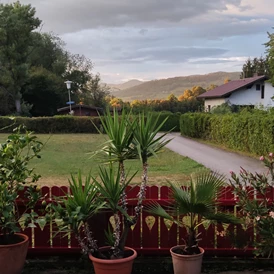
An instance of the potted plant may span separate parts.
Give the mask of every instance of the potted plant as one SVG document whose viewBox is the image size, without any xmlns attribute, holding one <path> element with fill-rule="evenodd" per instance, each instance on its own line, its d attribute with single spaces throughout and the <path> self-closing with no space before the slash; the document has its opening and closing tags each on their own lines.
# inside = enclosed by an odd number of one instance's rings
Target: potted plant
<svg viewBox="0 0 274 274">
<path fill-rule="evenodd" d="M 35 184 L 38 180 L 40 176 L 34 173 L 28 166 L 31 159 L 36 158 L 40 158 L 39 154 L 42 147 L 42 143 L 22 126 L 14 129 L 14 132 L 7 137 L 6 141 L 0 144 L 0 265 L 1 273 L 10 274 L 21 273 L 25 260 L 29 243 L 28 236 L 20 233 L 22 227 L 35 227 L 35 223 L 39 223 L 44 221 L 38 217 L 37 213 L 31 211 L 41 197 L 39 189 Z M 19 203 L 23 203 L 26 199 L 25 210 L 18 210 Z"/>
<path fill-rule="evenodd" d="M 132 264 L 134 259 L 137 255 L 134 250 L 125 246 L 127 237 L 130 227 L 138 221 L 142 208 L 142 202 L 145 198 L 146 185 L 148 180 L 147 174 L 148 166 L 148 158 L 159 153 L 162 149 L 169 141 L 163 138 L 167 133 L 157 135 L 166 120 L 159 122 L 159 116 L 154 118 L 152 114 L 141 114 L 135 117 L 123 111 L 120 116 L 115 109 L 112 114 L 108 110 L 103 118 L 101 116 L 102 128 L 108 138 L 101 149 L 96 152 L 96 156 L 100 152 L 104 154 L 103 162 L 107 163 L 107 167 L 100 167 L 98 179 L 90 175 L 83 179 L 80 173 L 77 178 L 72 176 L 70 182 L 71 194 L 67 195 L 56 204 L 52 204 L 54 214 L 60 231 L 72 231 L 76 237 L 84 253 L 88 254 L 93 263 L 96 274 L 107 273 L 112 273 L 110 267 L 116 274 L 131 273 Z M 125 171 L 125 160 L 140 158 L 143 170 L 139 193 L 136 198 L 137 204 L 134 210 L 134 216 L 130 216 L 128 212 L 127 199 L 127 188 L 137 172 L 134 172 L 130 177 Z M 113 228 L 110 225 L 106 233 L 107 243 L 105 247 L 98 247 L 97 242 L 94 236 L 92 228 L 97 225 L 90 222 L 91 217 L 106 211 L 111 212 L 114 221 Z"/>
<path fill-rule="evenodd" d="M 181 227 L 185 227 L 187 230 L 187 234 L 183 245 L 176 246 L 171 248 L 170 251 L 172 257 L 174 272 L 176 274 L 197 274 L 201 273 L 201 268 L 204 249 L 198 246 L 200 240 L 200 233 L 198 233 L 198 227 L 207 222 L 237 223 L 241 222 L 233 216 L 225 213 L 221 213 L 216 211 L 218 204 L 217 199 L 221 189 L 224 184 L 224 177 L 215 173 L 210 172 L 198 175 L 187 184 L 182 186 L 182 184 L 169 182 L 170 188 L 170 198 L 173 200 L 165 207 L 164 207 L 155 202 L 148 205 L 146 210 L 152 214 L 156 215 L 171 221 Z"/>
<path fill-rule="evenodd" d="M 243 230 L 246 231 L 250 228 L 256 230 L 257 237 L 251 238 L 246 237 L 246 245 L 250 244 L 254 246 L 254 254 L 259 257 L 274 258 L 274 212 L 273 193 L 274 171 L 274 154 L 269 152 L 269 155 L 260 157 L 260 159 L 268 169 L 266 174 L 263 174 L 255 172 L 253 173 L 248 171 L 241 167 L 240 171 L 238 175 L 231 170 L 231 175 L 230 184 L 236 198 L 238 209 L 238 214 L 244 219 L 242 226 Z"/>
</svg>

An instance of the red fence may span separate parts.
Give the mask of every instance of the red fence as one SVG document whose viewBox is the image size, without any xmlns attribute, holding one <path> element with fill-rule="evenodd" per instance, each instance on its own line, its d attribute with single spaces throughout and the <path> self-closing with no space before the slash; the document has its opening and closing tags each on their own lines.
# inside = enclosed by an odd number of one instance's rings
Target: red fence
<svg viewBox="0 0 274 274">
<path fill-rule="evenodd" d="M 179 244 L 183 244 L 183 239 L 186 235 L 186 230 L 183 228 L 179 228 L 174 224 L 163 219 L 149 215 L 147 212 L 143 211 L 137 224 L 131 228 L 127 241 L 127 245 L 137 250 L 139 254 L 153 255 L 168 254 L 170 247 Z M 207 255 L 226 256 L 248 256 L 252 254 L 252 243 L 257 231 L 253 229 L 244 230 L 240 224 L 236 226 L 232 225 L 225 227 L 221 225 L 211 225 L 207 228 L 202 226 L 199 229 L 202 239 L 199 245 L 205 249 Z M 53 238 L 56 230 L 55 225 L 51 223 L 42 228 L 26 228 L 23 232 L 31 238 L 29 250 L 29 254 L 46 254 L 51 255 L 69 253 L 79 253 L 80 251 L 78 244 L 73 235 L 64 236 L 59 234 Z M 154 200 L 164 204 L 168 199 L 169 188 L 165 186 L 160 187 L 156 186 L 147 187 L 147 200 Z M 224 189 L 222 197 L 219 200 L 222 211 L 227 211 L 237 213 L 236 201 L 231 189 L 228 187 Z M 95 237 L 98 238 L 99 245 L 104 243 L 104 231 L 110 223 L 108 215 L 99 215 L 96 219 L 92 220 L 95 231 Z M 50 202 L 54 196 L 61 196 L 66 192 L 70 190 L 66 187 L 42 187 L 42 193 L 48 195 L 48 201 Z M 130 211 L 129 215 L 134 212 L 134 207 L 136 203 L 135 199 L 140 187 L 135 187 L 129 193 L 128 199 L 130 198 L 128 206 Z M 273 188 L 269 199 L 273 202 Z M 39 213 L 39 206 L 35 209 Z"/>
</svg>

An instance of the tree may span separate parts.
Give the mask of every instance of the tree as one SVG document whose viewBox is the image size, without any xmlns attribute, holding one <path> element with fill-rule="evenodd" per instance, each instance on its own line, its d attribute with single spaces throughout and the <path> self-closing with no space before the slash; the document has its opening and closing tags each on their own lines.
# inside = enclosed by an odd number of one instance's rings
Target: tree
<svg viewBox="0 0 274 274">
<path fill-rule="evenodd" d="M 263 75 L 267 75 L 269 74 L 268 69 L 267 59 L 262 57 L 259 58 L 255 57 L 252 61 L 249 57 L 247 60 L 244 65 L 243 64 L 242 71 L 240 77 L 242 79 L 246 78 L 253 77 L 256 75 L 259 76 Z"/>
<path fill-rule="evenodd" d="M 218 85 L 212 84 L 210 86 L 206 88 L 206 91 L 212 90 L 216 88 L 217 86 L 218 88 Z"/>
<path fill-rule="evenodd" d="M 58 107 L 62 106 L 67 99 L 67 93 L 66 88 L 64 84 L 64 80 L 60 77 L 46 69 L 42 67 L 33 67 L 30 73 L 30 80 L 25 91 L 23 96 L 24 100 L 33 104 L 33 106 L 30 111 L 31 115 L 36 116 L 51 116 L 56 114 Z"/>
<path fill-rule="evenodd" d="M 268 68 L 270 81 L 274 86 L 274 33 L 269 33 L 268 31 L 268 35 L 269 41 L 265 44 L 266 48 L 266 54 L 267 52 L 266 60 L 267 70 Z"/>
<path fill-rule="evenodd" d="M 28 80 L 29 76 L 28 71 L 29 65 L 27 62 L 30 46 L 33 46 L 33 39 L 32 32 L 40 26 L 41 22 L 35 15 L 35 9 L 30 6 L 32 5 L 21 5 L 19 1 L 12 4 L 0 4 L 0 60 L 1 66 L 0 81 L 0 85 L 4 87 L 13 99 L 17 113 L 21 113 L 21 107 L 22 89 Z"/>
<path fill-rule="evenodd" d="M 85 104 L 92 105 L 98 107 L 105 108 L 107 104 L 107 95 L 109 95 L 109 89 L 106 84 L 102 84 L 100 83 L 101 79 L 99 74 L 95 74 L 97 75 L 91 76 L 91 78 L 84 87 L 81 92 L 82 100 Z"/>
<path fill-rule="evenodd" d="M 224 80 L 224 84 L 226 84 L 230 82 L 232 80 L 228 78 L 225 78 Z"/>
</svg>

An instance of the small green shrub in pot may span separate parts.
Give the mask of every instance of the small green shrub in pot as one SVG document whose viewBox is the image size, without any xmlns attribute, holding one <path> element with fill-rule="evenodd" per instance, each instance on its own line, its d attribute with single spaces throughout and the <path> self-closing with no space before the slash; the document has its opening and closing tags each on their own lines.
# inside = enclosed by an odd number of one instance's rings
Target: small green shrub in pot
<svg viewBox="0 0 274 274">
<path fill-rule="evenodd" d="M 42 198 L 39 188 L 36 184 L 41 175 L 36 174 L 32 168 L 29 168 L 29 162 L 34 158 L 40 158 L 40 152 L 43 145 L 32 133 L 27 131 L 23 126 L 19 126 L 14 132 L 7 137 L 6 141 L 0 144 L 0 270 L 4 264 L 4 269 L 8 269 L 6 273 L 18 273 L 23 266 L 28 246 L 28 236 L 20 234 L 21 228 L 34 227 L 38 224 L 42 225 L 46 224 L 44 218 L 40 218 L 37 213 L 33 210 L 37 202 Z M 17 246 L 21 242 L 25 245 L 25 250 L 21 249 L 10 254 L 6 249 L 13 250 L 13 246 Z M 23 204 L 25 199 L 24 211 L 18 210 L 18 202 L 19 198 Z M 9 258 L 13 258 L 13 253 L 15 257 L 21 257 L 16 260 L 19 264 L 9 263 Z"/>
</svg>

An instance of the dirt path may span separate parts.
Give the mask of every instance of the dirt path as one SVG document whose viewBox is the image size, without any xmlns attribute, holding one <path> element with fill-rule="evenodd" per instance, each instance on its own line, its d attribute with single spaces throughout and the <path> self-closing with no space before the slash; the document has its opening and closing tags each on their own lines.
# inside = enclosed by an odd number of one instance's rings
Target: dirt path
<svg viewBox="0 0 274 274">
<path fill-rule="evenodd" d="M 188 157 L 202 164 L 212 170 L 219 172 L 223 174 L 228 178 L 230 178 L 230 171 L 234 171 L 235 173 L 239 173 L 240 167 L 242 167 L 249 171 L 255 172 L 262 172 L 266 173 L 268 171 L 259 160 L 237 154 L 237 153 L 230 152 L 204 144 L 198 142 L 181 136 L 180 133 L 170 133 L 166 138 L 174 138 L 166 147 L 179 154 Z"/>
</svg>

